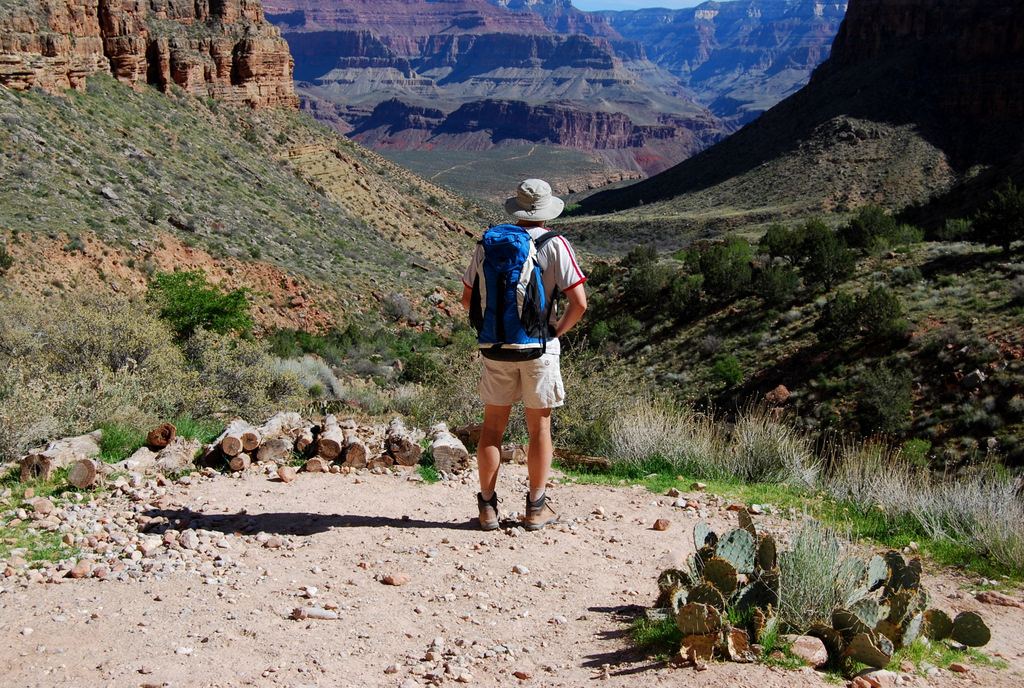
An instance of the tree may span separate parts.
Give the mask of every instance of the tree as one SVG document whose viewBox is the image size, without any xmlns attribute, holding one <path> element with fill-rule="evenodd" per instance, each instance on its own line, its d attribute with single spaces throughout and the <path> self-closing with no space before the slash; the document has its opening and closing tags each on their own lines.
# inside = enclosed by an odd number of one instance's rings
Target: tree
<svg viewBox="0 0 1024 688">
<path fill-rule="evenodd" d="M 866 294 L 858 298 L 856 304 L 857 320 L 864 330 L 868 338 L 878 341 L 890 340 L 901 334 L 906 329 L 906 324 L 902 319 L 903 313 L 902 306 L 897 296 L 883 286 L 878 285 L 870 288 Z"/>
<path fill-rule="evenodd" d="M 728 387 L 738 384 L 742 379 L 742 371 L 738 360 L 733 354 L 726 354 L 719 357 L 716 361 L 712 369 L 712 373 L 713 377 L 721 381 Z"/>
<path fill-rule="evenodd" d="M 688 262 L 703 275 L 705 291 L 714 298 L 731 299 L 743 292 L 749 287 L 752 275 L 751 262 L 753 254 L 750 244 L 744 240 L 732 238 L 721 244 L 714 244 L 691 252 L 688 256 Z"/>
<path fill-rule="evenodd" d="M 829 290 L 835 283 L 853 276 L 857 262 L 852 251 L 848 249 L 841 238 L 820 220 L 814 219 L 804 224 L 803 230 L 801 274 L 806 284 L 823 286 Z"/>
<path fill-rule="evenodd" d="M 880 241 L 890 238 L 896 234 L 897 226 L 896 220 L 877 205 L 867 205 L 860 208 L 855 216 L 840 230 L 840 234 L 848 246 L 854 248 L 871 249 Z"/>
<path fill-rule="evenodd" d="M 1002 187 L 994 191 L 994 195 L 982 209 L 976 214 L 973 224 L 975 239 L 984 243 L 1000 246 L 1005 252 L 1009 252 L 1012 242 L 1024 239 L 1024 189 L 1018 189 L 1009 177 Z"/>
<path fill-rule="evenodd" d="M 789 302 L 799 285 L 800 279 L 795 269 L 790 265 L 767 265 L 756 273 L 753 280 L 753 292 L 769 306 L 779 306 Z"/>
<path fill-rule="evenodd" d="M 766 253 L 773 258 L 780 257 L 793 264 L 798 262 L 801 252 L 800 248 L 801 238 L 799 233 L 775 222 L 767 230 L 758 243 L 759 252 Z"/>
<path fill-rule="evenodd" d="M 905 368 L 893 369 L 884 364 L 876 369 L 866 372 L 858 378 L 859 390 L 856 396 L 856 406 L 855 415 L 863 434 L 884 433 L 895 433 L 904 430 L 910 420 L 913 406 L 913 373 Z"/>
<path fill-rule="evenodd" d="M 813 327 L 822 343 L 829 344 L 836 344 L 850 339 L 858 334 L 859 328 L 856 312 L 856 301 L 850 294 L 840 291 L 826 303 Z"/>
<path fill-rule="evenodd" d="M 200 270 L 169 273 L 157 273 L 148 287 L 147 299 L 158 305 L 160 316 L 169 322 L 179 339 L 184 340 L 200 329 L 223 334 L 233 331 L 244 332 L 250 330 L 254 323 L 249 313 L 249 304 L 247 300 L 248 289 L 241 288 L 226 292 L 208 282 L 204 271 Z"/>
</svg>

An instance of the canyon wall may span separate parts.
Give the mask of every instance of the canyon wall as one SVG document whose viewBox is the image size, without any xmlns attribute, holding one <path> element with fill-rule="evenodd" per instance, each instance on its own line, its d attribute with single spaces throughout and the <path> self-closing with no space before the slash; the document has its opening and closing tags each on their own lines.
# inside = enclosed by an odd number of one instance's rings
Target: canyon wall
<svg viewBox="0 0 1024 688">
<path fill-rule="evenodd" d="M 261 3 L 254 0 L 31 0 L 16 6 L 0 9 L 0 85 L 17 90 L 38 87 L 48 91 L 73 88 L 83 90 L 90 74 L 107 73 L 132 86 L 151 84 L 165 91 L 176 85 L 196 97 L 214 97 L 224 101 L 259 107 L 279 106 L 298 107 L 292 80 L 293 63 L 287 43 L 280 35 L 280 30 L 265 20 Z"/>
</svg>

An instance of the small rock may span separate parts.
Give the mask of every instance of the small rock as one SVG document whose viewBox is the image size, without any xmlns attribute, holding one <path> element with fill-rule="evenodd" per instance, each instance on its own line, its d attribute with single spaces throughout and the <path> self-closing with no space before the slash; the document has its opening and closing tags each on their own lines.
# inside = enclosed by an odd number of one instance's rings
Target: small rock
<svg viewBox="0 0 1024 688">
<path fill-rule="evenodd" d="M 282 465 L 277 469 L 277 475 L 282 482 L 289 483 L 295 480 L 297 474 L 294 468 L 290 466 Z"/>
<path fill-rule="evenodd" d="M 43 498 L 39 498 L 33 502 L 32 506 L 34 513 L 44 516 L 51 514 L 56 508 L 54 504 L 49 499 Z"/>
<path fill-rule="evenodd" d="M 410 576 L 402 572 L 396 572 L 385 575 L 382 579 L 384 583 L 394 586 L 401 586 L 411 581 Z"/>
<path fill-rule="evenodd" d="M 826 664 L 829 658 L 827 650 L 824 644 L 820 639 L 809 636 L 798 636 L 800 637 L 786 636 L 785 640 L 792 643 L 790 650 L 791 653 L 805 662 L 812 667 L 817 668 Z"/>
<path fill-rule="evenodd" d="M 673 498 L 677 498 L 683 495 L 680 490 L 676 488 L 672 487 L 667 490 L 666 496 Z"/>
<path fill-rule="evenodd" d="M 512 570 L 514 574 L 515 573 L 521 575 L 526 575 L 530 573 L 529 569 L 522 565 L 515 565 Z"/>
<path fill-rule="evenodd" d="M 1021 608 L 1024 609 L 1024 603 L 1016 600 L 1002 593 L 995 591 L 983 591 L 974 596 L 979 602 L 1001 606 Z"/>
<path fill-rule="evenodd" d="M 693 482 L 690 487 L 691 491 L 702 491 L 706 489 L 707 485 L 701 482 Z"/>
<path fill-rule="evenodd" d="M 93 565 L 91 560 L 83 559 L 76 563 L 74 567 L 71 568 L 70 574 L 71 578 L 80 579 L 89 577 L 93 571 Z"/>
<path fill-rule="evenodd" d="M 653 525 L 653 529 L 657 531 L 664 531 L 668 529 L 671 522 L 667 519 L 657 519 Z"/>
<path fill-rule="evenodd" d="M 527 680 L 533 677 L 532 672 L 522 669 L 520 669 L 513 672 L 513 675 L 517 678 L 521 680 Z"/>
<path fill-rule="evenodd" d="M 954 672 L 958 673 L 965 674 L 970 672 L 970 667 L 962 663 L 956 662 L 950 664 L 949 669 Z"/>
</svg>

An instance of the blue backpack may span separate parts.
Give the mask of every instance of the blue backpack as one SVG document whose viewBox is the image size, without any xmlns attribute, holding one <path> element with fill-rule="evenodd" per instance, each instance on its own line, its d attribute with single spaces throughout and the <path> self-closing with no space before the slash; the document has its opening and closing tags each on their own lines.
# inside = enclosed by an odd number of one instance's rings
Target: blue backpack
<svg viewBox="0 0 1024 688">
<path fill-rule="evenodd" d="M 526 229 L 515 225 L 504 224 L 487 229 L 480 243 L 483 247 L 484 257 L 480 264 L 474 281 L 470 313 L 471 322 L 478 332 L 478 344 L 485 357 L 502 360 L 526 360 L 541 356 L 546 349 L 546 343 L 554 334 L 549 322 L 554 296 L 548 304 L 543 287 L 540 267 L 537 263 L 537 253 L 546 242 L 561 235 L 555 232 L 549 232 L 534 240 Z"/>
</svg>

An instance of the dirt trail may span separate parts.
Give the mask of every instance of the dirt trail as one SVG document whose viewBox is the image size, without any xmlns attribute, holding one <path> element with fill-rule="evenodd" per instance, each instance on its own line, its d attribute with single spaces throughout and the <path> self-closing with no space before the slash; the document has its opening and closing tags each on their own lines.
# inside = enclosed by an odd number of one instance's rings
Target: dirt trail
<svg viewBox="0 0 1024 688">
<path fill-rule="evenodd" d="M 692 517 L 672 505 L 674 500 L 630 486 L 613 488 L 562 483 L 549 492 L 566 522 L 532 534 L 515 528 L 486 533 L 475 530 L 475 474 L 460 482 L 418 483 L 404 476 L 304 474 L 288 484 L 254 471 L 241 479 L 218 475 L 109 501 L 111 525 L 140 514 L 198 534 L 195 557 L 157 548 L 130 575 L 23 584 L 0 578 L 0 662 L 3 686 L 407 686 L 462 682 L 472 685 L 575 686 L 719 686 L 773 688 L 825 686 L 824 676 L 811 670 L 785 671 L 764 666 L 716 663 L 701 672 L 652 660 L 630 648 L 626 634 L 629 621 L 656 598 L 656 577 L 667 565 L 692 551 Z M 979 608 L 994 632 L 986 653 L 998 653 L 1011 669 L 972 668 L 966 676 L 911 677 L 903 686 L 1024 686 L 1024 609 L 981 605 L 961 589 L 966 579 L 927 576 L 934 605 L 952 612 Z M 506 466 L 498 484 L 504 512 L 522 511 L 522 467 Z M 735 524 L 734 515 L 707 495 L 694 495 L 706 505 L 704 519 L 721 533 Z M 292 619 L 294 609 L 315 606 L 337 615 L 337 619 Z M 781 517 L 759 517 L 759 527 L 781 529 Z M 658 517 L 672 520 L 666 532 L 651 529 Z M 403 585 L 388 585 L 383 577 L 407 575 Z"/>
</svg>

